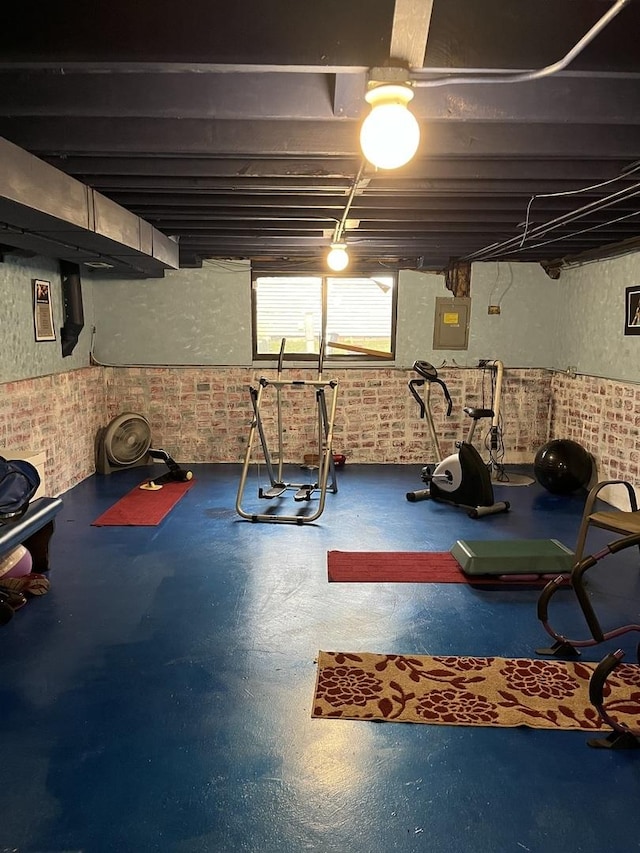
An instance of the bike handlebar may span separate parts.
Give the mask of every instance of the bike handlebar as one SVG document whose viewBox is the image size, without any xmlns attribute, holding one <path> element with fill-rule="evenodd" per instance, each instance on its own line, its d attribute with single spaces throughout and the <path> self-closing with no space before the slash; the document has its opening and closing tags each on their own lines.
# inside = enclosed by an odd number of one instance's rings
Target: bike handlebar
<svg viewBox="0 0 640 853">
<path fill-rule="evenodd" d="M 442 388 L 447 404 L 447 408 L 446 417 L 450 416 L 452 409 L 452 400 L 446 385 L 438 376 L 436 368 L 428 362 L 419 360 L 414 362 L 413 369 L 426 381 L 437 384 Z M 418 384 L 417 380 L 412 380 L 409 384 L 410 391 L 416 399 L 420 399 L 411 383 Z M 421 417 L 424 417 L 423 406 L 421 403 Z"/>
</svg>

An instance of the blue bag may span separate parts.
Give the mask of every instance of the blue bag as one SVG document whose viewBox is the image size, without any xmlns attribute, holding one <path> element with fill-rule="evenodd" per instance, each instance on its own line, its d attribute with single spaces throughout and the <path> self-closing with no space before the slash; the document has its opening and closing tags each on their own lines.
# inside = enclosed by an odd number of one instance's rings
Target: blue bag
<svg viewBox="0 0 640 853">
<path fill-rule="evenodd" d="M 36 492 L 40 484 L 40 477 L 36 468 L 30 463 L 25 460 L 8 460 L 0 456 L 0 524 L 17 520 L 26 513 L 31 499 Z"/>
</svg>

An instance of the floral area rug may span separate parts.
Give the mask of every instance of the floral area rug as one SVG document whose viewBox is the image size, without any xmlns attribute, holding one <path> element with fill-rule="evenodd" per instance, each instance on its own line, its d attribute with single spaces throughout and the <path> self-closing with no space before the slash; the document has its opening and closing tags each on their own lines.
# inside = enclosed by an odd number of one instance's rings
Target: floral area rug
<svg viewBox="0 0 640 853">
<path fill-rule="evenodd" d="M 550 660 L 486 657 L 409 656 L 360 653 L 320 652 L 312 716 L 316 718 L 333 718 L 405 722 L 441 725 L 512 727 L 519 726 L 550 729 L 598 730 L 605 727 L 589 700 L 588 684 L 596 664 Z M 605 686 L 606 707 L 611 716 L 633 729 L 640 728 L 640 665 L 621 663 L 609 677 Z"/>
</svg>

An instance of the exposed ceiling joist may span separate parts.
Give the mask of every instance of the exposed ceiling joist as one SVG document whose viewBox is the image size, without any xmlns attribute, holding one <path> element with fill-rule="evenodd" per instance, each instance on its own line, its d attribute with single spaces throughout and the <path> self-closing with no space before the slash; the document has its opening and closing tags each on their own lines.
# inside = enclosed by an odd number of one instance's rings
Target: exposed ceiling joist
<svg viewBox="0 0 640 853">
<path fill-rule="evenodd" d="M 367 167 L 354 191 L 362 160 L 358 129 L 367 109 L 363 99 L 369 69 L 397 61 L 422 79 L 450 73 L 474 75 L 542 68 L 563 56 L 614 5 L 614 0 L 351 0 L 308 5 L 295 0 L 240 0 L 221 13 L 215 3 L 197 0 L 188 9 L 171 3 L 160 16 L 150 0 L 117 0 L 88 14 L 80 0 L 40 9 L 36 28 L 27 3 L 13 7 L 11 23 L 0 34 L 0 135 L 153 227 L 162 237 L 179 237 L 180 263 L 192 266 L 210 257 L 243 257 L 277 265 L 287 258 L 306 268 L 322 266 L 331 230 L 350 206 L 349 215 L 361 223 L 344 234 L 358 264 L 401 263 L 425 270 L 471 255 L 493 259 L 539 261 L 609 254 L 634 245 L 634 231 L 640 238 L 638 195 L 617 193 L 637 180 L 640 157 L 640 2 L 628 3 L 564 71 L 543 79 L 515 84 L 470 83 L 434 88 L 416 85 L 411 105 L 421 125 L 422 143 L 414 160 L 395 172 Z M 22 240 L 19 223 L 4 220 L 2 244 Z M 39 247 L 53 253 L 54 230 L 41 233 Z M 535 229 L 566 215 L 561 228 L 537 235 Z M 575 212 L 596 201 L 586 217 Z M 522 237 L 525 218 L 533 232 Z"/>
<path fill-rule="evenodd" d="M 0 92 L 0 114 L 14 118 L 143 119 L 156 122 L 168 120 L 209 120 L 218 123 L 239 121 L 324 122 L 339 118 L 359 121 L 369 110 L 363 98 L 366 87 L 364 73 L 316 74 L 175 74 L 167 76 L 160 87 L 156 76 L 147 74 L 72 75 L 37 72 L 19 73 L 6 72 Z M 428 132 L 430 122 L 445 121 L 566 124 L 640 124 L 640 73 L 634 72 L 597 76 L 567 71 L 550 78 L 506 87 L 488 84 L 416 89 L 411 109 Z M 571 104 L 571 115 L 567 117 L 568 97 L 575 87 L 580 91 L 580 100 Z"/>
<path fill-rule="evenodd" d="M 411 68 L 419 68 L 423 66 L 433 6 L 433 0 L 396 0 L 395 5 L 390 47 L 390 55 L 392 59 L 402 60 Z"/>
</svg>

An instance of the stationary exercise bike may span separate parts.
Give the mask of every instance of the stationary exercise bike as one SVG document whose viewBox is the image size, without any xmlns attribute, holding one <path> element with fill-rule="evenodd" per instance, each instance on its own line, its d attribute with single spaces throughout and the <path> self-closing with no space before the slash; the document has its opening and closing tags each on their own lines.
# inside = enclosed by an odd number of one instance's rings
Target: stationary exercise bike
<svg viewBox="0 0 640 853">
<path fill-rule="evenodd" d="M 472 420 L 465 440 L 456 443 L 457 452 L 442 459 L 430 405 L 430 396 L 433 385 L 439 385 L 447 403 L 447 416 L 451 415 L 452 401 L 447 386 L 438 376 L 436 368 L 426 361 L 415 361 L 413 368 L 421 378 L 411 379 L 408 384 L 409 390 L 420 407 L 420 418 L 426 418 L 432 443 L 440 462 L 434 466 L 429 465 L 422 468 L 421 479 L 428 486 L 424 489 L 408 492 L 405 496 L 409 502 L 431 499 L 458 506 L 467 510 L 469 517 L 473 518 L 509 511 L 510 504 L 506 501 L 495 501 L 490 472 L 472 442 L 478 421 L 483 418 L 494 418 L 493 409 L 464 407 L 464 411 Z M 425 386 L 424 399 L 417 389 Z"/>
</svg>

